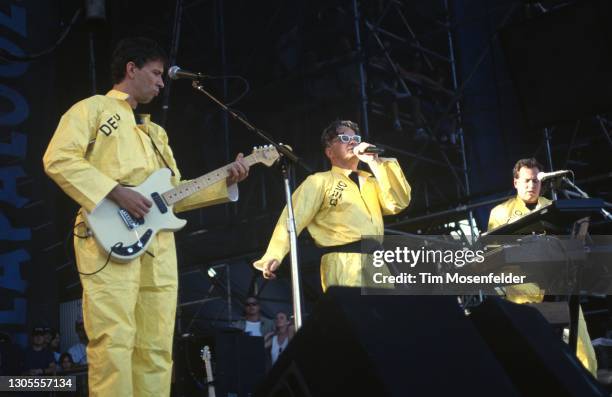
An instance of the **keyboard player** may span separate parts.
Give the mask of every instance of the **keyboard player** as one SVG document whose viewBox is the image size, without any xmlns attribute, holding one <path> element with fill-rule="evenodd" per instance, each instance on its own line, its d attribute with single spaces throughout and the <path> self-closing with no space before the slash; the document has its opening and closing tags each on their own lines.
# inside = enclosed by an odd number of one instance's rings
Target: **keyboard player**
<svg viewBox="0 0 612 397">
<path fill-rule="evenodd" d="M 518 160 L 513 169 L 513 183 L 518 195 L 502 203 L 493 208 L 490 214 L 488 224 L 488 230 L 513 222 L 522 217 L 551 203 L 550 199 L 540 196 L 541 184 L 536 175 L 545 168 L 534 158 Z M 595 376 L 597 371 L 597 362 L 581 308 L 579 313 L 577 357 L 588 370 Z M 537 284 L 529 283 L 505 287 L 506 298 L 515 303 L 539 303 L 543 301 L 544 293 Z"/>
</svg>

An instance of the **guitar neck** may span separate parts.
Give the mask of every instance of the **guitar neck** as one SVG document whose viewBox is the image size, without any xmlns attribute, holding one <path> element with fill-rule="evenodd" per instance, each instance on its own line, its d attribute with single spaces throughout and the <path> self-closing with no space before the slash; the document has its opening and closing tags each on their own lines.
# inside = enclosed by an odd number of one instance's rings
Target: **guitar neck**
<svg viewBox="0 0 612 397">
<path fill-rule="evenodd" d="M 172 205 L 179 201 L 184 199 L 218 182 L 227 178 L 230 174 L 230 170 L 233 163 L 227 165 L 199 177 L 188 182 L 181 184 L 177 187 L 161 194 L 168 205 Z M 243 158 L 250 167 L 258 162 L 255 156 L 252 154 Z"/>
<path fill-rule="evenodd" d="M 210 360 L 205 360 L 206 379 L 209 384 L 208 387 L 208 397 L 216 397 L 215 392 L 215 388 L 213 384 L 214 380 Z"/>
</svg>

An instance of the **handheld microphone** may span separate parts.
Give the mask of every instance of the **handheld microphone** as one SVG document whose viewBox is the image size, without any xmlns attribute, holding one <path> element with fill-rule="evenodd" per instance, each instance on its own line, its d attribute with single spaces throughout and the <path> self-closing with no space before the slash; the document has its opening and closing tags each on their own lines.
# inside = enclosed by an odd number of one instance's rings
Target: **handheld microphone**
<svg viewBox="0 0 612 397">
<path fill-rule="evenodd" d="M 537 179 L 542 182 L 549 179 L 556 178 L 572 173 L 572 171 L 568 170 L 558 170 L 560 171 L 544 172 L 539 172 L 537 175 Z"/>
<path fill-rule="evenodd" d="M 359 152 L 354 149 L 354 153 L 357 155 L 364 154 L 380 154 L 384 153 L 385 150 L 382 148 L 374 146 L 369 146 Z"/>
<path fill-rule="evenodd" d="M 198 72 L 193 72 L 181 69 L 181 68 L 175 65 L 169 68 L 167 73 L 169 78 L 173 80 L 182 79 L 180 78 L 195 80 L 200 80 L 205 79 L 210 77 Z"/>
</svg>

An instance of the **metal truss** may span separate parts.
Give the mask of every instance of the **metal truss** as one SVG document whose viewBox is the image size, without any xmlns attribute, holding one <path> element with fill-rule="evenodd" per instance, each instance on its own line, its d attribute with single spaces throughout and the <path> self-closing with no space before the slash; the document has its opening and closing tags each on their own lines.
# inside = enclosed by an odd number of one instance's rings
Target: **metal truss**
<svg viewBox="0 0 612 397">
<path fill-rule="evenodd" d="M 383 91 L 392 98 L 392 111 L 375 96 L 369 99 L 366 90 L 360 90 L 360 102 L 366 114 L 361 123 L 368 122 L 367 110 L 375 117 L 393 119 L 394 128 L 399 131 L 406 127 L 421 135 L 425 141 L 419 149 L 418 153 L 411 153 L 404 148 L 384 147 L 392 153 L 412 157 L 411 170 L 422 163 L 435 164 L 446 169 L 453 178 L 457 197 L 470 197 L 470 185 L 461 114 L 461 106 L 455 95 L 458 89 L 458 83 L 448 1 L 443 0 L 440 5 L 445 14 L 445 20 L 441 23 L 444 28 L 442 32 L 435 26 L 436 33 L 447 42 L 444 50 L 428 48 L 415 32 L 406 13 L 406 4 L 398 0 L 380 1 L 379 14 L 363 16 L 361 25 L 355 23 L 356 50 L 363 52 L 358 56 L 362 65 L 367 62 L 367 71 L 371 73 L 382 73 L 392 77 L 374 87 L 375 83 L 369 82 L 370 93 Z M 444 146 L 439 135 L 444 121 L 436 115 L 426 115 L 420 104 L 426 100 L 418 93 L 425 90 L 436 90 L 445 94 L 451 99 L 448 105 L 450 111 L 444 112 L 441 117 L 449 117 L 457 126 L 450 131 L 450 137 L 443 137 L 453 144 Z M 440 197 L 448 204 L 458 200 L 448 189 L 442 190 L 426 181 L 421 186 L 426 208 L 430 206 L 429 199 L 432 195 Z M 425 71 L 411 71 L 402 65 L 402 61 L 394 55 L 396 49 L 414 54 L 423 60 Z M 446 88 L 435 80 L 436 64 L 442 65 L 442 69 L 450 76 L 451 88 Z M 359 6 L 367 3 L 353 0 L 353 14 L 356 19 L 360 17 Z M 467 212 L 472 236 L 476 234 L 476 230 L 472 211 Z M 360 25 L 365 28 L 364 40 L 370 45 L 365 54 L 361 40 Z M 408 101 L 413 104 L 411 112 L 401 109 L 399 103 Z M 458 158 L 452 158 L 453 152 L 458 152 Z M 367 83 L 362 80 L 359 86 L 364 87 Z M 362 74 L 362 79 L 367 79 L 367 75 Z M 433 151 L 427 151 L 433 145 Z M 362 104 L 370 104 L 367 108 Z"/>
</svg>

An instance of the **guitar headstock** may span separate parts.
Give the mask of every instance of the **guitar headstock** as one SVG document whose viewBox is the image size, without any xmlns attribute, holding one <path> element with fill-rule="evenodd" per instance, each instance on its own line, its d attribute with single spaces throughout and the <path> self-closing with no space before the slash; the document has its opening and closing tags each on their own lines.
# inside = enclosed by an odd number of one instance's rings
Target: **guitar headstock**
<svg viewBox="0 0 612 397">
<path fill-rule="evenodd" d="M 207 345 L 203 347 L 200 352 L 201 354 L 201 359 L 206 362 L 210 362 L 211 358 L 210 347 Z"/>
<path fill-rule="evenodd" d="M 279 159 L 280 155 L 274 146 L 270 145 L 266 145 L 259 147 L 254 147 L 252 154 L 256 161 L 265 164 L 266 166 L 270 166 Z"/>
</svg>

